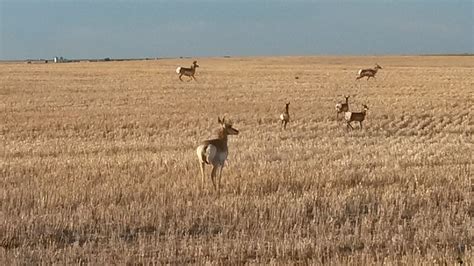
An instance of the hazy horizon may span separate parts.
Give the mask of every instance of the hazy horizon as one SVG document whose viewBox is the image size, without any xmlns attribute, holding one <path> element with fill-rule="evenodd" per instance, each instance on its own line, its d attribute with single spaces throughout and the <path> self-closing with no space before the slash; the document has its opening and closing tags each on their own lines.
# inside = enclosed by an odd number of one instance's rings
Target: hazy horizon
<svg viewBox="0 0 474 266">
<path fill-rule="evenodd" d="M 474 53 L 473 10 L 473 1 L 431 1 L 427 0 L 397 1 L 261 1 L 257 2 L 245 1 L 149 1 L 40 1 L 36 0 L 18 1 L 0 1 L 0 60 L 51 58 L 59 56 L 71 59 L 80 58 L 133 58 L 178 57 L 317 55 L 463 54 Z"/>
</svg>

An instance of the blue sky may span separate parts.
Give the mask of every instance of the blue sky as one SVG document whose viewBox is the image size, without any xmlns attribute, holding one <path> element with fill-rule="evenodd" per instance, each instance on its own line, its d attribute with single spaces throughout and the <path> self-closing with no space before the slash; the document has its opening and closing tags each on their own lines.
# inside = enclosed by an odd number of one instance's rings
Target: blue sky
<svg viewBox="0 0 474 266">
<path fill-rule="evenodd" d="M 207 56 L 306 55 L 328 54 L 345 55 L 456 53 L 474 53 L 473 0 L 403 0 L 399 1 L 381 0 L 343 0 L 325 1 L 295 0 L 239 1 L 222 0 L 207 1 L 197 0 L 153 1 L 55 0 L 0 0 L 0 59 L 51 58 L 55 56 L 63 56 L 67 58 L 104 58 L 171 57 L 184 56 L 203 57 Z"/>
</svg>

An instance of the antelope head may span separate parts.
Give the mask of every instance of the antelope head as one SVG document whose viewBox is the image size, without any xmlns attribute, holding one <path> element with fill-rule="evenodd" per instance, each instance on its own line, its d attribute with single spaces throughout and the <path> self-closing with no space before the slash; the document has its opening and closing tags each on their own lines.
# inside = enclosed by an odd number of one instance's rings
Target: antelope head
<svg viewBox="0 0 474 266">
<path fill-rule="evenodd" d="M 226 135 L 238 135 L 239 133 L 239 131 L 237 129 L 233 128 L 231 120 L 226 122 L 224 117 L 223 116 L 222 121 L 218 116 L 218 123 L 221 124 L 223 131 Z"/>
</svg>

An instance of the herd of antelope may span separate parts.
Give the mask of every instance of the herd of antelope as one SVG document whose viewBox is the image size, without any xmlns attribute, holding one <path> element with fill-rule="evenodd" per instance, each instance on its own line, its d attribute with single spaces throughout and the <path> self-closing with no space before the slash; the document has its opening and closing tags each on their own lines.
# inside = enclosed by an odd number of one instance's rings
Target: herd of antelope
<svg viewBox="0 0 474 266">
<path fill-rule="evenodd" d="M 217 138 L 203 141 L 197 148 L 196 151 L 200 165 L 202 184 L 203 186 L 205 182 L 205 165 L 207 164 L 212 165 L 211 176 L 211 180 L 215 190 L 219 191 L 220 189 L 221 178 L 224 165 L 228 155 L 228 135 L 238 135 L 239 131 L 234 128 L 231 121 L 227 121 L 223 118 L 218 117 L 218 122 L 220 126 Z M 335 104 L 336 116 L 336 122 L 339 118 L 339 114 L 343 113 L 347 128 L 354 129 L 351 123 L 354 122 L 359 122 L 359 128 L 362 129 L 362 123 L 365 119 L 369 107 L 363 103 L 363 110 L 359 112 L 350 111 L 349 104 L 349 100 L 350 96 L 344 96 L 346 101 Z M 194 76 L 196 69 L 199 66 L 195 60 L 190 68 L 180 67 L 176 68 L 176 73 L 179 74 L 179 78 L 182 82 L 182 76 L 184 75 L 191 78 L 187 81 L 196 80 Z M 360 69 L 356 78 L 358 80 L 366 76 L 368 80 L 374 78 L 378 70 L 383 68 L 379 65 L 377 63 L 373 69 Z M 289 108 L 290 102 L 287 102 L 283 111 L 280 115 L 281 127 L 285 130 L 290 120 Z"/>
</svg>

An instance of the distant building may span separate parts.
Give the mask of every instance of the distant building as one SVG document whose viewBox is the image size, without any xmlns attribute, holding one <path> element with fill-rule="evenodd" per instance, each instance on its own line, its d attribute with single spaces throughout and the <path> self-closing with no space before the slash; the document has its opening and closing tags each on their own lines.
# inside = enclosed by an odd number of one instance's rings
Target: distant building
<svg viewBox="0 0 474 266">
<path fill-rule="evenodd" d="M 67 62 L 68 60 L 62 57 L 62 56 L 60 57 L 54 57 L 54 63 L 60 63 Z"/>
</svg>

